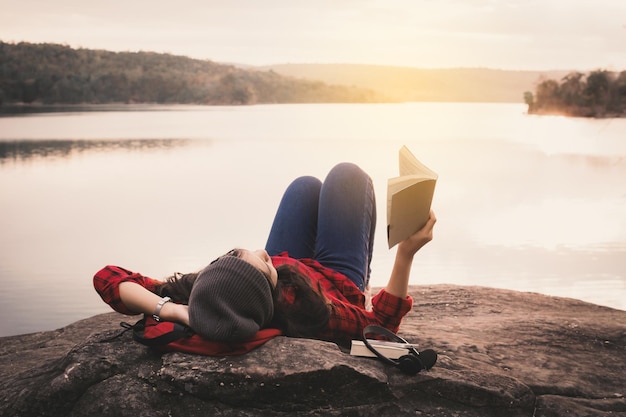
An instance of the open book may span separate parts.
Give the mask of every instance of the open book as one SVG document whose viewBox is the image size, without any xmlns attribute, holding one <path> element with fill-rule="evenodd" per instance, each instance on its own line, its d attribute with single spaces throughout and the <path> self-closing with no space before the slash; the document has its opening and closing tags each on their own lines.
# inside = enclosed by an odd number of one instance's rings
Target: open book
<svg viewBox="0 0 626 417">
<path fill-rule="evenodd" d="M 422 228 L 428 220 L 438 175 L 416 159 L 405 145 L 399 150 L 399 170 L 400 176 L 388 180 L 387 197 L 387 232 L 389 249 L 404 240 Z"/>
</svg>

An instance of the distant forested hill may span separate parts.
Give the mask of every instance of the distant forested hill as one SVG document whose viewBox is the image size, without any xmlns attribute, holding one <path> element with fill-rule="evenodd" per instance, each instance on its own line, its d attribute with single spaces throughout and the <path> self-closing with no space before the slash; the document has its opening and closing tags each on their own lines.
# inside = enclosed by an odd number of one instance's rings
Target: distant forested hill
<svg viewBox="0 0 626 417">
<path fill-rule="evenodd" d="M 546 80 L 564 78 L 570 71 L 513 71 L 478 68 L 425 69 L 401 67 L 346 64 L 289 64 L 260 67 L 228 65 L 180 56 L 147 52 L 114 52 L 102 50 L 78 49 L 56 44 L 6 43 L 0 41 L 0 104 L 32 103 L 43 104 L 99 104 L 118 103 L 211 104 L 302 103 L 420 101 L 499 102 L 524 103 L 524 92 L 533 91 Z"/>
<path fill-rule="evenodd" d="M 348 85 L 370 89 L 394 101 L 448 101 L 471 102 L 504 102 L 523 103 L 525 91 L 533 91 L 543 79 L 553 78 L 560 79 L 570 71 L 518 71 L 475 68 L 424 69 L 418 68 L 346 64 L 285 64 L 260 67 L 265 70 L 272 70 L 278 73 L 304 79 L 314 79 L 333 84 Z"/>
<path fill-rule="evenodd" d="M 5 43 L 0 41 L 0 104 L 27 103 L 58 104 L 152 103 L 223 104 L 346 102 L 372 102 L 385 100 L 381 96 L 367 89 L 348 86 L 332 86 L 320 81 L 300 80 L 268 70 L 247 69 L 179 56 L 146 52 L 112 52 L 103 50 L 75 49 L 59 44 Z"/>
</svg>

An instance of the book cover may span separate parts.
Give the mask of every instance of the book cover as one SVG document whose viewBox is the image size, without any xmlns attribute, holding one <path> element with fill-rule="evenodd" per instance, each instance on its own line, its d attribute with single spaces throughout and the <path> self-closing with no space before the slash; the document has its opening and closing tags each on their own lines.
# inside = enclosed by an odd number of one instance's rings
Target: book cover
<svg viewBox="0 0 626 417">
<path fill-rule="evenodd" d="M 422 228 L 428 220 L 438 175 L 419 161 L 409 150 L 405 145 L 399 150 L 399 176 L 388 180 L 387 197 L 387 228 L 388 244 L 390 249 L 398 243 L 404 240 Z"/>
</svg>

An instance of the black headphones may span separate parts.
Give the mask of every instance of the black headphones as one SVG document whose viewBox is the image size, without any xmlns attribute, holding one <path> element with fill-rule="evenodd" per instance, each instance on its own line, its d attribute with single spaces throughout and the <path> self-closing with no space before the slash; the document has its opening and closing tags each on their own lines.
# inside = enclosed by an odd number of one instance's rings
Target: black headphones
<svg viewBox="0 0 626 417">
<path fill-rule="evenodd" d="M 423 369 L 429 370 L 436 363 L 437 357 L 437 353 L 433 350 L 429 348 L 419 353 L 413 346 L 407 346 L 409 354 L 403 355 L 397 359 L 392 359 L 385 356 L 373 347 L 368 340 L 367 335 L 376 335 L 383 336 L 391 341 L 409 345 L 406 340 L 385 328 L 380 326 L 370 325 L 364 328 L 363 333 L 363 342 L 367 348 L 379 358 L 383 362 L 399 368 L 404 373 L 410 375 L 415 375 Z"/>
</svg>

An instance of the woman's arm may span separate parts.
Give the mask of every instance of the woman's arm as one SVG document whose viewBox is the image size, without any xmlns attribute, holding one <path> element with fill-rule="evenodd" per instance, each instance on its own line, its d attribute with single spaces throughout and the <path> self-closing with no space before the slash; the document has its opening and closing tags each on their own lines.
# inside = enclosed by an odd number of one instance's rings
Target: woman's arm
<svg viewBox="0 0 626 417">
<path fill-rule="evenodd" d="M 124 268 L 108 264 L 94 275 L 93 282 L 94 287 L 103 300 L 116 311 L 128 315 L 144 313 L 152 315 L 161 297 L 154 293 L 163 282 L 142 275 Z M 173 303 L 167 303 L 161 308 L 160 316 L 165 320 L 178 321 L 185 324 L 189 322 L 187 306 Z"/>
<path fill-rule="evenodd" d="M 119 284 L 119 289 L 120 299 L 128 309 L 136 313 L 153 314 L 157 305 L 163 298 L 134 282 L 127 281 Z M 162 307 L 158 316 L 163 320 L 180 322 L 189 325 L 189 314 L 187 305 L 179 304 L 172 302 L 166 302 Z"/>
<path fill-rule="evenodd" d="M 415 253 L 426 244 L 432 240 L 433 236 L 433 229 L 436 222 L 436 216 L 431 210 L 429 219 L 423 228 L 405 240 L 399 243 L 394 264 L 389 281 L 386 287 L 386 291 L 390 294 L 400 298 L 404 298 L 408 296 L 408 287 L 411 267 Z"/>
</svg>

